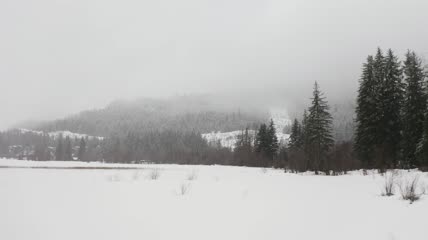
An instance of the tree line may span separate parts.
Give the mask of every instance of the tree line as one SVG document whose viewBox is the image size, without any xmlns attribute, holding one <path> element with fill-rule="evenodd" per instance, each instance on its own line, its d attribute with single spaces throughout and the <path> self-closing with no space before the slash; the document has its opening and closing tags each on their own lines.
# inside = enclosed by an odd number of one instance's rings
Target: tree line
<svg viewBox="0 0 428 240">
<path fill-rule="evenodd" d="M 414 51 L 409 51 L 405 54 L 404 61 L 400 62 L 398 58 L 390 48 L 385 54 L 378 48 L 376 54 L 368 56 L 366 61 L 363 65 L 357 100 L 356 119 L 357 125 L 355 135 L 355 143 L 354 147 L 357 157 L 362 163 L 364 168 L 376 168 L 383 170 L 390 168 L 426 168 L 428 164 L 428 119 L 426 78 L 426 73 L 421 60 Z"/>
<path fill-rule="evenodd" d="M 428 96 L 426 84 L 426 71 L 420 58 L 412 51 L 407 52 L 402 63 L 391 49 L 385 53 L 379 48 L 374 56 L 370 55 L 363 65 L 358 91 L 354 138 L 343 140 L 337 138 L 333 131 L 333 119 L 329 105 L 317 82 L 315 82 L 310 105 L 303 113 L 300 119 L 294 119 L 291 125 L 289 142 L 285 144 L 278 141 L 277 132 L 283 129 L 276 129 L 273 121 L 266 123 L 254 122 L 242 130 L 233 149 L 224 147 L 220 143 L 210 144 L 201 136 L 201 132 L 187 127 L 183 129 L 157 128 L 141 131 L 126 128 L 115 134 L 112 130 L 110 136 L 102 139 L 94 138 L 73 139 L 61 136 L 53 138 L 46 134 L 38 134 L 13 130 L 0 132 L 0 156 L 21 156 L 28 159 L 39 160 L 66 160 L 99 161 L 118 163 L 138 163 L 145 161 L 156 163 L 199 164 L 212 164 L 283 168 L 292 172 L 312 171 L 316 173 L 337 174 L 356 169 L 377 169 L 384 171 L 389 168 L 413 168 L 426 169 L 428 165 Z M 230 117 L 226 113 L 225 118 L 215 116 L 215 122 L 222 124 L 230 119 L 240 126 L 251 119 L 239 114 Z M 195 118 L 199 122 L 210 121 L 210 115 L 202 114 Z M 114 114 L 121 109 L 115 108 Z"/>
<path fill-rule="evenodd" d="M 359 164 L 353 156 L 352 151 L 352 141 L 335 141 L 332 127 L 333 119 L 330 111 L 330 107 L 324 95 L 321 91 L 318 83 L 315 83 L 310 107 L 304 111 L 301 120 L 295 119 L 292 124 L 290 137 L 287 150 L 287 157 L 286 168 L 291 171 L 298 172 L 309 171 L 313 171 L 317 174 L 323 172 L 326 174 L 337 174 L 358 168 Z"/>
<path fill-rule="evenodd" d="M 253 135 L 251 130 L 247 128 L 239 135 L 234 152 L 235 165 L 283 168 L 292 172 L 313 171 L 317 174 L 323 172 L 326 174 L 336 174 L 355 169 L 359 167 L 358 161 L 352 156 L 352 145 L 351 141 L 335 142 L 333 135 L 332 122 L 333 120 L 328 103 L 320 89 L 319 85 L 315 82 L 311 104 L 309 108 L 305 110 L 301 121 L 294 119 L 291 128 L 290 138 L 288 144 L 279 144 L 276 135 L 276 131 L 272 119 L 269 125 L 261 124 Z"/>
<path fill-rule="evenodd" d="M 285 146 L 280 143 L 277 136 L 277 132 L 272 118 L 268 124 L 264 123 L 260 124 L 256 131 L 247 128 L 238 135 L 236 143 L 234 147 L 233 156 L 233 161 L 234 165 L 241 166 L 268 167 L 275 167 L 279 168 L 284 166 L 284 155 L 280 153 L 285 149 Z"/>
<path fill-rule="evenodd" d="M 223 146 L 219 143 L 213 144 L 206 141 L 199 132 L 174 130 L 156 130 L 140 132 L 130 131 L 126 134 L 117 134 L 103 139 L 95 138 L 71 138 L 67 136 L 50 137 L 49 135 L 35 132 L 24 132 L 17 130 L 12 130 L 0 133 L 0 152 L 3 156 L 16 157 L 23 159 L 39 160 L 84 161 L 96 161 L 116 163 L 139 163 L 143 161 L 156 163 L 197 164 L 214 164 L 244 166 L 267 167 L 285 168 L 300 171 L 310 170 L 319 171 L 329 171 L 332 165 L 328 154 L 333 145 L 332 128 L 332 118 L 328 110 L 329 108 L 316 83 L 315 86 L 311 106 L 308 110 L 309 115 L 305 114 L 302 124 L 294 122 L 289 145 L 279 142 L 277 135 L 277 130 L 273 121 L 259 124 L 256 128 L 249 126 L 239 135 L 233 150 Z M 299 159 L 300 152 L 305 153 L 305 158 Z M 16 155 L 10 148 L 16 145 Z"/>
<path fill-rule="evenodd" d="M 64 137 L 61 133 L 57 136 L 50 136 L 47 134 L 28 131 L 28 133 L 18 129 L 13 129 L 6 131 L 0 132 L 0 157 L 4 157 L 22 159 L 41 161 L 51 160 L 70 161 L 74 160 L 85 161 L 102 161 L 102 152 L 103 140 L 91 137 L 73 138 L 68 136 Z"/>
</svg>

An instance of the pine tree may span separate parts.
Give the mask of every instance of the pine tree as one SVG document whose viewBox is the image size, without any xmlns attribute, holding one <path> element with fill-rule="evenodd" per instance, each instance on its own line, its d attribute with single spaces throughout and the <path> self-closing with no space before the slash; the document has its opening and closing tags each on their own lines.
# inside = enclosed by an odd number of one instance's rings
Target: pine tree
<svg viewBox="0 0 428 240">
<path fill-rule="evenodd" d="M 329 107 L 325 98 L 319 89 L 317 82 L 315 82 L 312 101 L 312 105 L 309 109 L 309 114 L 305 131 L 307 135 L 309 147 L 309 157 L 311 166 L 316 173 L 321 170 L 327 170 L 327 154 L 331 147 L 333 146 L 334 142 L 332 135 L 332 117 L 329 111 Z"/>
<path fill-rule="evenodd" d="M 61 135 L 59 135 L 58 139 L 57 148 L 56 146 L 55 156 L 56 160 L 64 160 L 64 151 L 63 140 L 63 136 Z"/>
<path fill-rule="evenodd" d="M 82 137 L 80 141 L 78 155 L 78 160 L 83 161 L 84 159 L 84 158 L 86 151 L 86 143 L 83 137 Z"/>
<path fill-rule="evenodd" d="M 374 122 L 373 124 L 374 128 L 374 148 L 375 166 L 380 169 L 383 169 L 385 166 L 384 148 L 383 143 L 385 136 L 385 127 L 382 122 L 383 108 L 382 95 L 383 87 L 385 80 L 385 58 L 381 49 L 378 47 L 373 64 L 373 77 L 375 85 L 374 86 L 375 93 L 373 97 L 375 98 L 374 106 L 375 112 L 371 117 Z"/>
<path fill-rule="evenodd" d="M 307 154 L 308 147 L 308 143 L 305 132 L 308 118 L 306 109 L 303 114 L 303 118 L 301 124 L 296 118 L 293 122 L 290 136 L 290 140 L 288 144 L 287 155 L 288 168 L 292 171 L 304 171 L 309 170 L 309 164 Z"/>
<path fill-rule="evenodd" d="M 279 149 L 279 144 L 278 139 L 276 133 L 276 129 L 272 118 L 271 120 L 268 129 L 267 133 L 268 145 L 268 150 L 267 148 L 268 156 L 272 161 L 277 154 Z"/>
<path fill-rule="evenodd" d="M 257 153 L 263 153 L 267 147 L 267 142 L 266 138 L 267 134 L 267 128 L 266 124 L 261 124 L 257 132 L 255 142 L 255 149 Z"/>
<path fill-rule="evenodd" d="M 255 141 L 255 150 L 259 155 L 261 163 L 257 165 L 262 166 L 266 167 L 268 165 L 267 161 L 268 156 L 267 149 L 269 148 L 268 133 L 268 129 L 266 124 L 261 124 L 257 132 L 257 133 Z"/>
<path fill-rule="evenodd" d="M 422 140 L 424 118 L 424 114 L 426 111 L 426 106 L 427 97 L 425 92 L 424 79 L 425 75 L 422 66 L 421 61 L 414 52 L 407 51 L 406 58 L 404 64 L 404 72 L 406 85 L 406 89 L 403 112 L 403 158 L 402 167 L 406 168 L 417 167 L 418 165 L 416 154 L 416 150 L 417 146 Z"/>
<path fill-rule="evenodd" d="M 67 136 L 65 140 L 64 147 L 64 160 L 68 161 L 73 160 L 72 155 L 72 146 L 71 142 L 70 137 Z"/>
<path fill-rule="evenodd" d="M 302 128 L 298 120 L 296 119 L 294 119 L 291 129 L 291 132 L 289 140 L 289 147 L 291 148 L 295 148 L 295 149 L 303 147 L 302 146 Z"/>
<path fill-rule="evenodd" d="M 394 54 L 391 49 L 389 49 L 384 59 L 383 79 L 380 83 L 380 91 L 378 91 L 379 99 L 379 107 L 378 112 L 379 120 L 377 128 L 378 135 L 377 137 L 378 141 L 379 159 L 379 168 L 391 167 L 394 168 L 399 158 L 402 126 L 401 111 L 403 102 L 404 88 L 402 81 L 402 76 L 398 59 Z"/>
<path fill-rule="evenodd" d="M 378 103 L 377 98 L 377 87 L 374 75 L 374 60 L 372 56 L 367 56 L 367 62 L 363 65 L 363 69 L 358 92 L 356 114 L 356 128 L 354 148 L 358 157 L 362 162 L 364 168 L 370 168 L 374 167 L 374 157 L 377 121 L 376 122 L 377 106 Z"/>
</svg>

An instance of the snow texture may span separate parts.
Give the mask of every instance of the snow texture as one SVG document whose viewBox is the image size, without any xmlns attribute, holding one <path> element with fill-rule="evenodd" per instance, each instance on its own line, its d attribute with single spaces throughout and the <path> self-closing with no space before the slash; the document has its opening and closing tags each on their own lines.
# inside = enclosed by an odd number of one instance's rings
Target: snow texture
<svg viewBox="0 0 428 240">
<path fill-rule="evenodd" d="M 142 165 L 125 165 L 140 169 L 72 169 L 77 166 L 105 167 L 124 166 L 114 164 L 67 162 L 37 162 L 0 159 L 0 221 L 0 239 L 69 240 L 163 239 L 209 240 L 228 239 L 241 240 L 277 239 L 310 240 L 317 239 L 340 240 L 427 240 L 426 215 L 428 211 L 428 202 L 426 195 L 413 204 L 402 200 L 399 194 L 389 197 L 382 197 L 380 192 L 385 178 L 373 172 L 365 176 L 359 171 L 341 176 L 317 176 L 310 173 L 300 174 L 285 173 L 281 170 L 223 166 Z M 4 168 L 6 166 L 67 167 L 71 169 L 42 169 Z M 420 182 L 428 183 L 427 173 L 401 171 L 406 176 L 420 174 Z"/>
</svg>

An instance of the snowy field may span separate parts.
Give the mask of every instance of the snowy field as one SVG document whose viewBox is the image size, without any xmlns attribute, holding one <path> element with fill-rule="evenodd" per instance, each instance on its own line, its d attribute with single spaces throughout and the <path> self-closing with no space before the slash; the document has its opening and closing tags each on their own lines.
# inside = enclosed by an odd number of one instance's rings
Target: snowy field
<svg viewBox="0 0 428 240">
<path fill-rule="evenodd" d="M 155 239 L 169 239 L 204 240 L 209 239 L 258 240 L 275 239 L 312 240 L 317 239 L 340 240 L 348 239 L 363 240 L 428 240 L 427 220 L 428 214 L 428 195 L 423 195 L 420 200 L 412 204 L 401 199 L 399 192 L 391 197 L 383 197 L 380 192 L 385 178 L 373 172 L 364 177 L 359 171 L 342 176 L 315 176 L 311 174 L 291 174 L 278 170 L 254 168 L 215 166 L 139 165 L 126 165 L 129 169 L 100 169 L 100 167 L 125 167 L 121 165 L 96 163 L 56 162 L 35 162 L 0 159 L 0 239 L 80 240 Z M 428 173 L 402 171 L 400 176 L 420 175 L 420 183 L 428 183 Z M 36 166 L 52 168 L 23 168 Z"/>
</svg>

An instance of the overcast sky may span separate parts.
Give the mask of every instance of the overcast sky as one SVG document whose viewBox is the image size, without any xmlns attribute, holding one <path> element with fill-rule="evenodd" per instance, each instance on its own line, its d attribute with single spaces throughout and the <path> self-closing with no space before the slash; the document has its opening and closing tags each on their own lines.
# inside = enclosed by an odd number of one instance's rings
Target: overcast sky
<svg viewBox="0 0 428 240">
<path fill-rule="evenodd" d="M 164 0 L 154 1 L 132 0 L 0 0 L 0 129 L 19 121 L 33 119 L 49 119 L 59 117 L 85 109 L 100 107 L 117 98 L 131 98 L 145 96 L 165 96 L 181 94 L 222 92 L 251 93 L 258 89 L 266 92 L 265 96 L 278 95 L 291 95 L 309 97 L 313 83 L 316 79 L 329 98 L 341 96 L 354 97 L 362 63 L 378 46 L 394 49 L 400 56 L 409 48 L 424 56 L 428 57 L 428 0 L 322 0 L 210 0 Z"/>
</svg>

